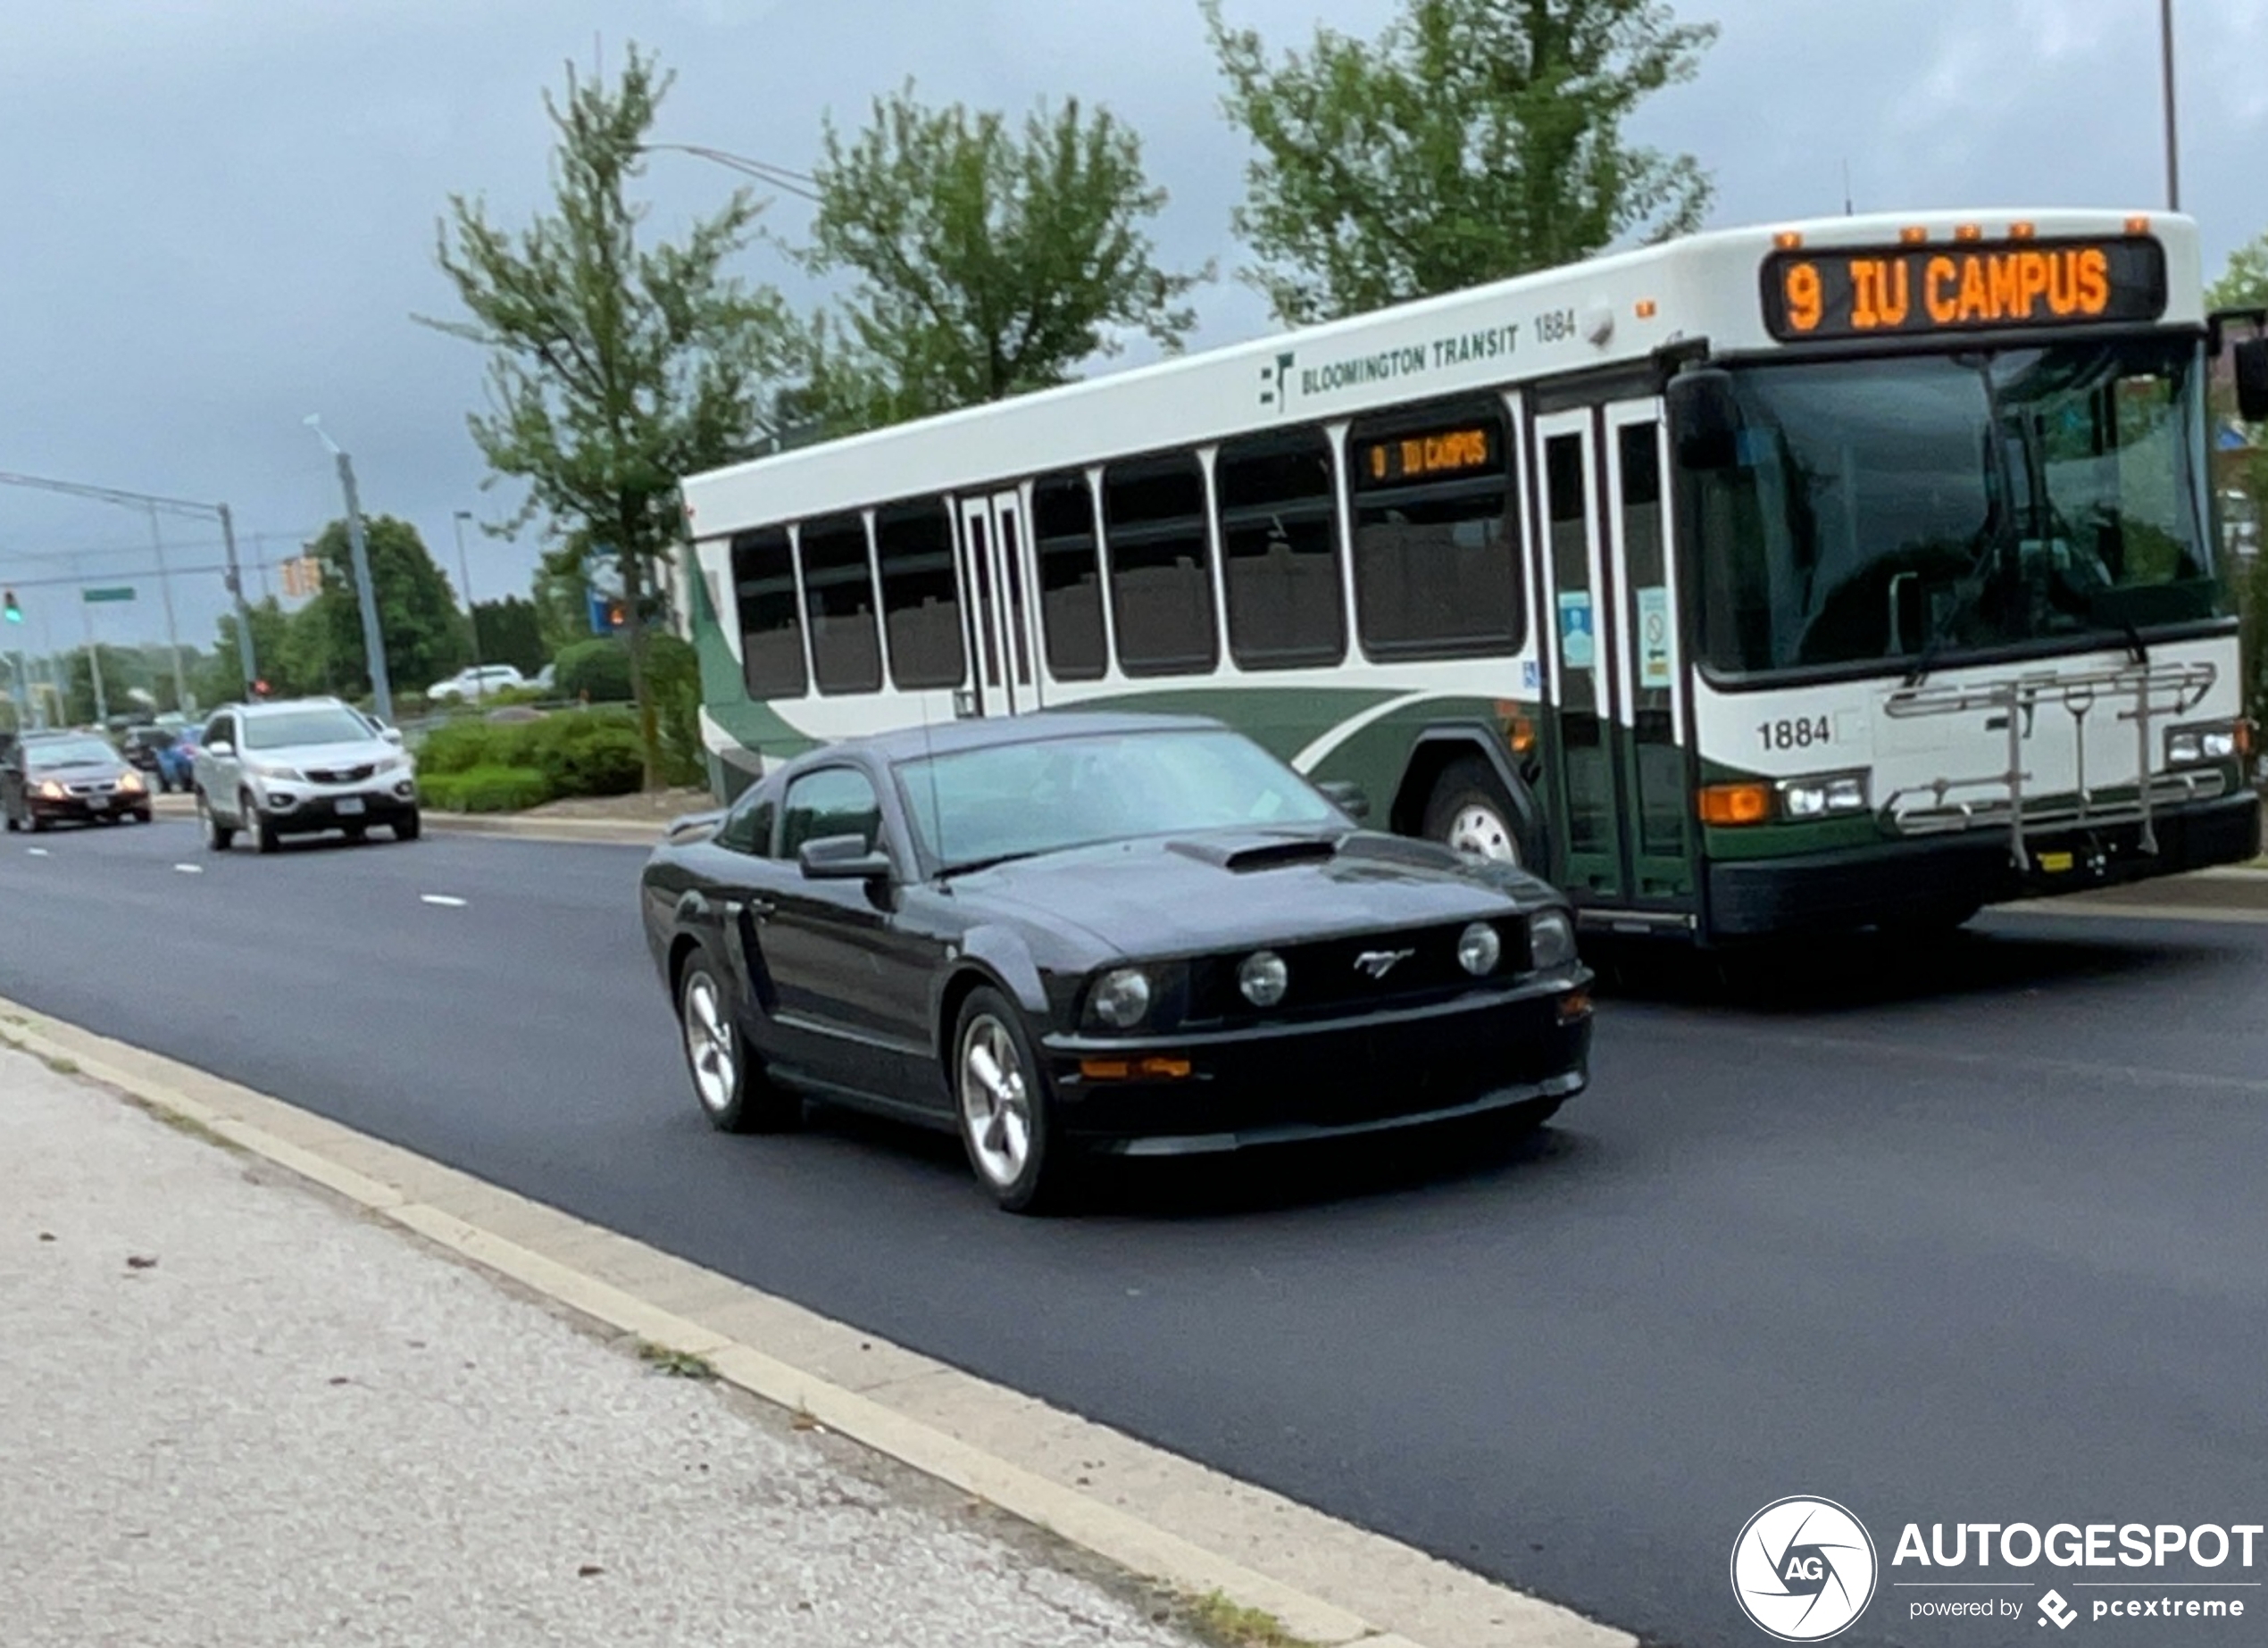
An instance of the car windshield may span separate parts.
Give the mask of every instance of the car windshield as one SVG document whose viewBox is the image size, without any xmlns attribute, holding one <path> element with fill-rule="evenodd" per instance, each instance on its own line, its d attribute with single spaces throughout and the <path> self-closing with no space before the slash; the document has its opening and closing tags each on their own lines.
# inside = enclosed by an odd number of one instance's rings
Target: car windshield
<svg viewBox="0 0 2268 1648">
<path fill-rule="evenodd" d="M 896 767 L 910 819 L 928 854 L 949 870 L 1121 839 L 1242 826 L 1316 825 L 1338 816 L 1330 803 L 1297 772 L 1240 735 L 1224 730 L 1133 732 L 1045 739 L 901 762 Z"/>
<path fill-rule="evenodd" d="M 1910 661 L 2087 636 L 2129 637 L 2148 628 L 2220 617 L 2228 609 L 2203 519 L 2202 364 L 2195 339 L 2137 338 L 1940 355 L 1751 368 L 1732 373 L 1741 420 L 1731 465 L 1699 476 L 1696 521 L 1704 568 L 1703 651 L 1714 670 L 1738 675 Z"/>
<path fill-rule="evenodd" d="M 28 766 L 43 769 L 117 765 L 118 753 L 108 745 L 97 739 L 87 738 L 46 740 L 27 744 L 24 748 Z"/>
<path fill-rule="evenodd" d="M 246 748 L 263 749 L 370 741 L 374 736 L 371 728 L 350 711 L 338 708 L 314 708 L 246 717 L 244 727 L 244 743 Z"/>
</svg>

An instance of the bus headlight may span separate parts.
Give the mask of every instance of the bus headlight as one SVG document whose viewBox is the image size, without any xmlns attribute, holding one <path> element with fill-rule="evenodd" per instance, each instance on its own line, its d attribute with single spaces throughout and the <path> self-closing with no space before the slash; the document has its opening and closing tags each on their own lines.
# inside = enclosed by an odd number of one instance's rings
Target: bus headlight
<svg viewBox="0 0 2268 1648">
<path fill-rule="evenodd" d="M 2240 742 L 2235 726 L 2224 723 L 2169 729 L 2166 736 L 2167 762 L 2172 766 L 2225 761 L 2234 758 L 2239 752 Z"/>
<path fill-rule="evenodd" d="M 1795 820 L 1865 812 L 1868 808 L 1867 779 L 1863 772 L 1780 780 L 1778 788 L 1782 816 Z"/>
</svg>

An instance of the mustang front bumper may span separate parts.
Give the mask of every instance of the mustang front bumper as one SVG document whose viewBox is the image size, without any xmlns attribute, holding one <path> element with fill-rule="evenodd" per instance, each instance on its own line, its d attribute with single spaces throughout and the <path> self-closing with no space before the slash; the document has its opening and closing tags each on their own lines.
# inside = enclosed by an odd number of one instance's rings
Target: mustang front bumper
<svg viewBox="0 0 2268 1648">
<path fill-rule="evenodd" d="M 1588 969 L 1553 973 L 1508 990 L 1472 990 L 1444 1002 L 1346 1017 L 1275 1022 L 1235 1029 L 1117 1037 L 1058 1035 L 1045 1038 L 1043 1051 L 1066 1135 L 1130 1155 L 1192 1153 L 1426 1124 L 1535 1100 L 1564 1099 L 1585 1087 L 1591 1028 Z"/>
</svg>

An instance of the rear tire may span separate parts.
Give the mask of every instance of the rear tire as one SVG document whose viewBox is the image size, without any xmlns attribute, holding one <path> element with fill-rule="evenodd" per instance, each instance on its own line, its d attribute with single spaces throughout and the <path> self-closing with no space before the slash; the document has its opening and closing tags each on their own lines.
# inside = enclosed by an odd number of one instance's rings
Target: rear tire
<svg viewBox="0 0 2268 1648">
<path fill-rule="evenodd" d="M 771 1084 L 746 1036 L 723 970 L 702 950 L 688 958 L 678 986 L 678 1011 L 683 1047 L 696 1097 L 713 1128 L 729 1133 L 788 1131 L 802 1120 L 802 1100 Z"/>
<path fill-rule="evenodd" d="M 217 853 L 228 852 L 232 845 L 236 831 L 232 828 L 223 825 L 212 809 L 204 794 L 200 789 L 195 796 L 197 816 L 204 831 L 208 850 Z"/>
<path fill-rule="evenodd" d="M 1452 762 L 1442 772 L 1427 803 L 1422 825 L 1422 835 L 1476 859 L 1525 868 L 1530 855 L 1520 836 L 1518 814 L 1500 779 L 1484 759 L 1466 755 Z"/>
</svg>

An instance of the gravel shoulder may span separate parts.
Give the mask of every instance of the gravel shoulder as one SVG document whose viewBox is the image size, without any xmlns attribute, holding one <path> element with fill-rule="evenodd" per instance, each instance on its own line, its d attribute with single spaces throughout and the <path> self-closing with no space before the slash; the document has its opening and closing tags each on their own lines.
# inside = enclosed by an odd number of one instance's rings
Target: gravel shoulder
<svg viewBox="0 0 2268 1648">
<path fill-rule="evenodd" d="M 668 1369 L 246 1158 L 158 1122 L 110 1092 L 0 1049 L 0 1112 L 12 1136 L 0 1174 L 0 1595 L 8 1598 L 7 1641 L 31 1645 L 543 1644 L 856 1644 L 1180 1648 L 1201 1640 L 1168 1600 L 1040 1532 L 755 1400 Z"/>
</svg>

